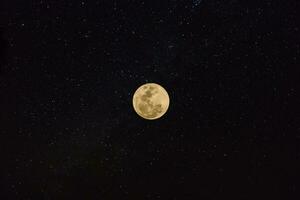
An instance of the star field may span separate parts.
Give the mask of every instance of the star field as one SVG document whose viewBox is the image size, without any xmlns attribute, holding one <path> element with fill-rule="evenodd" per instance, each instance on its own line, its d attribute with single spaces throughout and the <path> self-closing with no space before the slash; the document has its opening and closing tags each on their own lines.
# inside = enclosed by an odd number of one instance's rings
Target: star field
<svg viewBox="0 0 300 200">
<path fill-rule="evenodd" d="M 247 1 L 234 0 L 224 1 L 213 0 L 123 1 L 47 1 L 4 1 L 0 4 L 0 28 L 1 32 L 0 53 L 0 144 L 1 150 L 0 185 L 0 199 L 186 199 L 217 199 L 229 197 L 233 199 L 293 199 L 299 195 L 300 139 L 300 109 L 296 97 L 299 86 L 300 39 L 298 10 L 300 2 L 275 0 Z M 158 83 L 166 89 L 170 97 L 170 105 L 166 114 L 158 120 L 144 120 L 135 113 L 132 104 L 133 93 L 141 85 L 149 82 Z"/>
</svg>

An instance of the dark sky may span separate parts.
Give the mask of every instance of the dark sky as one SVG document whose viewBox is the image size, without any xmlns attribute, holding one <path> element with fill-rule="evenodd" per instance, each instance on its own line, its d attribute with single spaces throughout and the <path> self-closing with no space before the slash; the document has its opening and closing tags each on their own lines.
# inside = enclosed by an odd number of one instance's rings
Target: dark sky
<svg viewBox="0 0 300 200">
<path fill-rule="evenodd" d="M 34 0 L 30 1 L 2 0 L 0 4 L 1 57 L 0 80 L 0 199 L 46 199 L 103 199 L 107 200 L 144 199 L 182 200 L 197 199 L 299 199 L 300 183 L 300 108 L 295 96 L 300 83 L 299 79 L 300 39 L 299 1 L 259 0 L 248 1 L 236 0 L 160 0 L 142 1 L 132 0 L 66 1 Z M 168 112 L 160 119 L 151 121 L 142 119 L 133 110 L 132 97 L 135 90 L 141 85 L 148 82 L 154 82 L 163 86 L 170 95 L 170 106 Z"/>
</svg>

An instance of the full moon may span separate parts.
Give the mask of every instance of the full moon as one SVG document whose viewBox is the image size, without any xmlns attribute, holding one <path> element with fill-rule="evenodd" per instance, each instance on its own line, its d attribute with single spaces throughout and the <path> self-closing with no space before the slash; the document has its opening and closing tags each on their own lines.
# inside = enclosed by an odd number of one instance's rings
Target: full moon
<svg viewBox="0 0 300 200">
<path fill-rule="evenodd" d="M 152 120 L 157 119 L 161 117 L 167 112 L 169 105 L 170 99 L 169 101 L 169 96 L 167 92 L 163 87 L 158 84 L 154 83 L 146 83 L 138 88 L 135 92 L 133 96 L 133 105 L 134 109 L 138 115 L 145 119 L 150 120 Z"/>
</svg>

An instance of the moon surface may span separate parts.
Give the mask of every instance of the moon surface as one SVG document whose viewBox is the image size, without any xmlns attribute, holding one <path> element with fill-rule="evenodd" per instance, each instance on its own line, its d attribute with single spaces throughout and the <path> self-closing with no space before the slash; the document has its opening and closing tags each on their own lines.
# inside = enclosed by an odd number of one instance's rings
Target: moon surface
<svg viewBox="0 0 300 200">
<path fill-rule="evenodd" d="M 159 118 L 163 116 L 167 111 L 170 103 L 169 96 L 167 92 L 163 87 L 158 84 L 154 83 L 146 83 L 138 88 L 135 92 L 133 96 L 133 105 L 134 109 L 138 115 L 145 119 L 150 120 L 158 119 Z"/>
</svg>

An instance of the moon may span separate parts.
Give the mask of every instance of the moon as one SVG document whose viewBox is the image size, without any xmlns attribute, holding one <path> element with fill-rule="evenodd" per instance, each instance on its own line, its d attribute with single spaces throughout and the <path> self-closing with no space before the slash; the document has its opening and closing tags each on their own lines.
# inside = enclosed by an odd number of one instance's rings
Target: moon
<svg viewBox="0 0 300 200">
<path fill-rule="evenodd" d="M 147 83 L 145 84 L 140 86 L 135 92 L 133 96 L 133 105 L 134 109 L 138 115 L 145 119 L 150 120 L 154 120 L 159 118 L 163 116 L 167 111 L 169 107 L 170 99 L 169 101 L 169 96 L 167 92 L 163 87 L 158 84 L 154 83 Z"/>
</svg>

